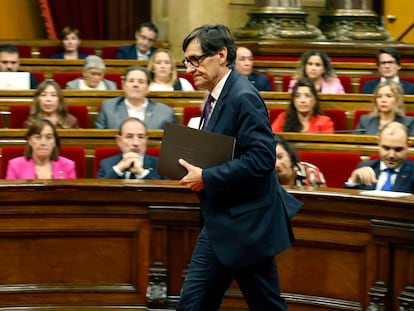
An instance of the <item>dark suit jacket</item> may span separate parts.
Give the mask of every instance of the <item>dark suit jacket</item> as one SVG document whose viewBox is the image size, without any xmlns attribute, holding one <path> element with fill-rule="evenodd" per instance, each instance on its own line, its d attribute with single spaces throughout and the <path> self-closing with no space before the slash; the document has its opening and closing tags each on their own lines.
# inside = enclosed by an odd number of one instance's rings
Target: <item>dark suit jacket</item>
<svg viewBox="0 0 414 311">
<path fill-rule="evenodd" d="M 137 60 L 138 57 L 136 48 L 136 44 L 132 44 L 132 45 L 123 46 L 119 47 L 116 59 L 133 59 Z M 150 53 L 149 58 L 151 57 L 156 48 L 152 47 L 150 50 Z"/>
<path fill-rule="evenodd" d="M 391 191 L 401 192 L 414 193 L 414 162 L 409 160 L 405 160 L 397 176 L 394 184 Z M 368 162 L 364 162 L 360 163 L 358 167 L 364 167 L 368 166 L 373 168 L 378 179 L 380 172 L 380 159 L 376 159 Z M 376 184 L 369 186 L 364 184 L 360 184 L 354 187 L 349 187 L 346 183 L 345 186 L 347 188 L 355 188 L 363 190 L 376 190 Z"/>
<path fill-rule="evenodd" d="M 382 80 L 378 79 L 376 80 L 370 80 L 366 81 L 361 92 L 364 94 L 373 94 L 375 90 L 375 89 L 380 82 Z M 414 94 L 414 84 L 401 79 L 400 78 L 400 83 L 403 89 L 405 95 L 406 94 Z"/>
<path fill-rule="evenodd" d="M 97 178 L 116 179 L 124 179 L 121 177 L 114 171 L 112 167 L 118 163 L 122 158 L 122 153 L 114 156 L 104 159 L 100 161 L 100 166 L 97 174 Z M 144 158 L 143 167 L 150 170 L 149 174 L 143 178 L 146 179 L 165 179 L 160 177 L 157 172 L 158 168 L 158 158 L 149 155 L 145 155 Z M 135 174 L 131 174 L 131 178 L 135 178 Z"/>
<path fill-rule="evenodd" d="M 260 91 L 272 91 L 269 78 L 264 75 L 255 73 L 251 73 L 248 77 L 247 75 L 249 81 Z"/>
<path fill-rule="evenodd" d="M 356 131 L 358 133 L 371 135 L 375 135 L 378 134 L 379 124 L 379 117 L 375 117 L 370 115 L 362 115 L 360 121 L 357 126 Z M 408 116 L 396 116 L 394 120 L 395 121 L 403 124 L 407 127 L 409 135 L 410 136 L 414 136 L 414 117 Z"/>
<path fill-rule="evenodd" d="M 64 59 L 64 53 L 62 50 L 62 52 L 55 54 L 51 55 L 50 58 L 53 59 Z M 78 59 L 85 59 L 88 55 L 78 52 Z"/>
<path fill-rule="evenodd" d="M 285 205 L 286 194 L 279 185 L 275 170 L 275 142 L 269 121 L 266 107 L 259 93 L 249 81 L 235 70 L 232 70 L 217 101 L 206 127 L 207 131 L 228 135 L 236 138 L 234 159 L 217 166 L 211 167 L 203 170 L 202 175 L 205 188 L 200 193 L 201 207 L 206 233 L 219 260 L 227 267 L 236 268 L 255 263 L 277 254 L 290 246 L 293 236 Z"/>
</svg>

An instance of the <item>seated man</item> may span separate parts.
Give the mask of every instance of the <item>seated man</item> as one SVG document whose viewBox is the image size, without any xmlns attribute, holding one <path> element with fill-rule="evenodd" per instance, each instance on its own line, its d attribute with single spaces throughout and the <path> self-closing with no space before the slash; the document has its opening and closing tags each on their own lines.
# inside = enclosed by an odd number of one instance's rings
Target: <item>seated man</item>
<svg viewBox="0 0 414 311">
<path fill-rule="evenodd" d="M 146 68 L 139 66 L 131 66 L 126 69 L 122 79 L 122 86 L 125 96 L 121 96 L 111 99 L 103 101 L 100 111 L 95 122 L 95 127 L 99 129 L 115 129 L 119 128 L 121 123 L 128 117 L 135 117 L 143 121 L 146 125 L 148 129 L 163 129 L 167 122 L 175 122 L 175 117 L 174 110 L 170 107 L 164 104 L 156 102 L 145 97 L 149 92 L 149 85 L 150 77 Z"/>
<path fill-rule="evenodd" d="M 138 25 L 136 29 L 135 34 L 136 43 L 131 45 L 123 46 L 120 47 L 117 54 L 117 59 L 126 59 L 145 60 L 149 60 L 155 50 L 153 46 L 158 34 L 158 29 L 156 25 L 150 22 L 143 22 Z"/>
<path fill-rule="evenodd" d="M 365 94 L 373 94 L 378 84 L 383 81 L 390 80 L 401 84 L 404 94 L 414 94 L 414 84 L 403 80 L 398 76 L 398 73 L 401 68 L 401 57 L 398 51 L 392 48 L 383 48 L 378 51 L 376 56 L 376 60 L 378 71 L 381 75 L 381 79 L 371 80 L 366 81 L 361 92 Z"/>
<path fill-rule="evenodd" d="M 119 129 L 119 133 L 116 137 L 117 143 L 122 152 L 122 153 L 103 160 L 100 163 L 99 170 L 97 174 L 97 178 L 119 179 L 163 179 L 157 174 L 158 164 L 158 158 L 151 156 L 145 154 L 147 142 L 147 132 L 146 125 L 141 120 L 131 117 L 123 121 Z"/>
<path fill-rule="evenodd" d="M 18 50 L 15 46 L 8 44 L 6 44 L 0 47 L 0 71 L 3 72 L 22 72 L 24 71 L 19 69 L 20 63 L 19 51 Z M 32 89 L 36 89 L 38 85 L 38 82 L 35 76 L 31 73 L 30 74 L 30 88 Z"/>
<path fill-rule="evenodd" d="M 402 124 L 398 122 L 391 122 L 383 127 L 379 134 L 379 157 L 381 158 L 367 162 L 362 162 L 352 173 L 345 185 L 346 188 L 355 188 L 363 190 L 379 190 L 414 193 L 414 162 L 407 159 L 409 145 L 407 128 Z"/>
<path fill-rule="evenodd" d="M 245 75 L 252 84 L 260 91 L 272 91 L 271 83 L 268 77 L 264 75 L 253 72 L 253 54 L 248 48 L 244 47 L 238 47 L 236 51 L 236 69 L 240 74 Z"/>
</svg>

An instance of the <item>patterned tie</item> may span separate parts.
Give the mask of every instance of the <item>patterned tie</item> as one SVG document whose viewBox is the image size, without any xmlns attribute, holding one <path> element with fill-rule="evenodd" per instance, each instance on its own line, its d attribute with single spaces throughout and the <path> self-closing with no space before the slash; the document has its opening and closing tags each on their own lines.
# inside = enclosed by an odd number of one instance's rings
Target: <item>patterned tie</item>
<svg viewBox="0 0 414 311">
<path fill-rule="evenodd" d="M 381 190 L 386 191 L 391 191 L 392 189 L 392 184 L 391 179 L 394 172 L 394 170 L 389 168 L 387 168 L 384 170 L 387 174 L 387 178 L 386 181 L 382 187 Z"/>
<path fill-rule="evenodd" d="M 203 124 L 202 129 L 205 129 L 207 123 L 210 115 L 211 108 L 211 104 L 214 100 L 214 98 L 210 93 L 205 103 L 204 113 L 203 118 Z"/>
</svg>

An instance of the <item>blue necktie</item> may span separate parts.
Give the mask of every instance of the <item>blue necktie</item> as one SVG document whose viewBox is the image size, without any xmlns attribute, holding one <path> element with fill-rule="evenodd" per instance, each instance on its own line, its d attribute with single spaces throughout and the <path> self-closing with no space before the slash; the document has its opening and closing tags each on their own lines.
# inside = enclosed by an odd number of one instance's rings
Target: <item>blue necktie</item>
<svg viewBox="0 0 414 311">
<path fill-rule="evenodd" d="M 386 181 L 382 187 L 381 190 L 386 191 L 391 191 L 392 189 L 392 183 L 391 179 L 394 172 L 394 170 L 389 168 L 387 168 L 384 170 L 387 174 L 387 178 Z"/>
</svg>

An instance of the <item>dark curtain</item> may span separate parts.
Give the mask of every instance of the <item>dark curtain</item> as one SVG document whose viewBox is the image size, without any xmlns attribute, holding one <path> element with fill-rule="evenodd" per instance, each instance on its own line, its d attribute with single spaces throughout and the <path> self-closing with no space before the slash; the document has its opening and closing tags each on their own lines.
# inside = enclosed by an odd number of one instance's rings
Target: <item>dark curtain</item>
<svg viewBox="0 0 414 311">
<path fill-rule="evenodd" d="M 62 29 L 67 26 L 79 29 L 81 38 L 91 40 L 134 40 L 134 30 L 137 24 L 144 21 L 149 21 L 151 17 L 151 0 L 52 0 L 48 0 L 51 13 L 56 31 L 59 35 Z"/>
</svg>

